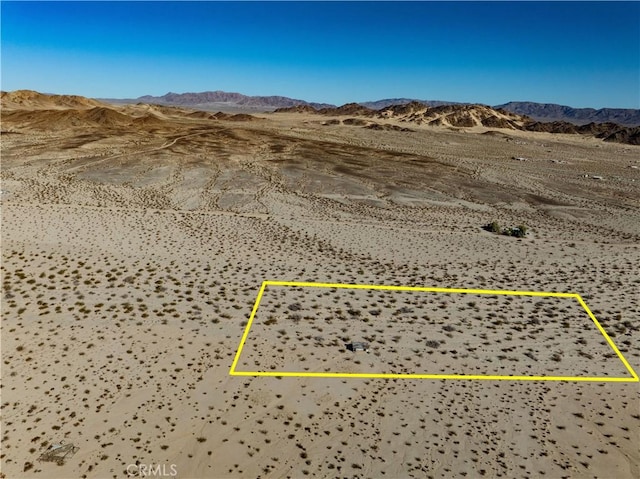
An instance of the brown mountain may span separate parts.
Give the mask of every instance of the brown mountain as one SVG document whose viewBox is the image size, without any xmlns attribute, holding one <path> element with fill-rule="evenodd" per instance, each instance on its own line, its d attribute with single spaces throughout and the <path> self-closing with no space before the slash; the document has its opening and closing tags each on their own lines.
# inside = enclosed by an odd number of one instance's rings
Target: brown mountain
<svg viewBox="0 0 640 479">
<path fill-rule="evenodd" d="M 191 118 L 210 120 L 209 119 L 217 120 L 218 118 L 213 114 L 207 112 L 201 111 L 194 111 L 196 112 L 188 113 L 187 116 Z"/>
<path fill-rule="evenodd" d="M 280 113 L 284 113 L 288 112 L 295 113 L 317 113 L 316 109 L 309 105 L 295 105 L 297 106 L 285 107 L 278 108 L 273 112 Z"/>
<path fill-rule="evenodd" d="M 44 94 L 30 90 L 17 90 L 10 92 L 0 92 L 0 104 L 3 109 L 28 109 L 32 110 L 41 109 L 65 109 L 69 108 L 84 109 L 98 107 L 106 107 L 107 105 L 98 101 L 84 97 L 75 95 L 55 95 Z"/>
<path fill-rule="evenodd" d="M 391 105 L 379 110 L 373 110 L 356 103 L 351 103 L 338 107 L 313 108 L 310 104 L 300 104 L 275 110 L 311 113 L 327 116 L 351 116 L 343 124 L 385 129 L 380 125 L 372 126 L 371 121 L 362 121 L 358 117 L 389 119 L 418 124 L 463 128 L 482 127 L 570 134 L 590 135 L 604 140 L 640 145 L 640 127 L 627 127 L 611 122 L 596 123 L 592 122 L 578 126 L 567 121 L 540 122 L 523 115 L 519 115 L 502 108 L 497 109 L 485 105 L 473 104 L 442 105 L 433 107 L 419 102 L 413 101 L 399 105 Z M 140 103 L 117 107 L 107 105 L 98 101 L 75 95 L 49 95 L 27 90 L 20 90 L 12 92 L 1 92 L 0 101 L 3 122 L 20 126 L 29 126 L 40 129 L 53 129 L 63 127 L 125 127 L 131 125 L 160 126 L 168 117 L 236 121 L 250 121 L 256 118 L 246 114 L 231 114 L 219 112 L 213 115 L 205 112 L 194 112 L 190 109 Z M 228 98 L 223 95 L 213 95 L 208 98 Z M 193 97 L 187 98 L 180 96 L 185 101 L 193 101 Z M 239 94 L 227 94 L 236 99 Z"/>
<path fill-rule="evenodd" d="M 524 124 L 523 130 L 553 133 L 576 134 L 590 135 L 604 140 L 636 145 L 640 145 L 640 127 L 626 127 L 611 122 L 603 123 L 590 123 L 585 125 L 577 126 L 568 122 L 558 121 L 545 123 L 532 121 Z"/>
<path fill-rule="evenodd" d="M 624 126 L 640 126 L 640 109 L 629 109 L 607 108 L 598 109 L 588 108 L 575 108 L 568 106 L 556 104 L 529 102 L 517 102 L 513 101 L 492 107 L 497 110 L 503 109 L 512 113 L 528 117 L 540 122 L 551 122 L 562 121 L 571 123 L 575 125 L 584 125 L 590 123 L 614 123 Z M 377 110 L 385 109 L 391 106 L 399 106 L 414 103 L 420 103 L 428 106 L 459 105 L 464 105 L 465 103 L 442 101 L 420 100 L 405 98 L 395 98 L 364 102 L 358 104 Z"/>
<path fill-rule="evenodd" d="M 377 110 L 384 109 L 391 106 L 399 106 L 411 103 L 420 103 L 431 107 L 447 105 L 461 105 L 466 103 L 446 101 L 427 100 L 423 100 L 404 98 L 395 98 L 393 99 L 385 99 L 373 101 L 359 102 L 360 105 Z"/>
<path fill-rule="evenodd" d="M 599 133 L 601 134 L 595 135 L 599 138 L 601 138 L 605 141 L 608 141 L 636 145 L 640 145 L 640 127 L 620 127 L 620 128 L 607 132 Z"/>
<path fill-rule="evenodd" d="M 300 105 L 291 107 L 275 109 L 275 113 L 289 112 L 298 113 L 313 113 L 328 116 L 374 116 L 377 112 L 369 108 L 363 106 L 357 103 L 349 103 L 338 107 L 332 107 L 316 109 L 309 105 Z"/>
<path fill-rule="evenodd" d="M 219 120 L 236 121 L 252 121 L 258 119 L 252 115 L 240 113 L 236 114 L 230 114 L 219 112 L 214 115 L 214 117 Z"/>
<path fill-rule="evenodd" d="M 591 123 L 579 126 L 566 121 L 544 122 L 536 121 L 526 116 L 513 113 L 505 109 L 476 104 L 466 104 L 444 105 L 433 107 L 417 101 L 413 101 L 398 105 L 391 105 L 378 110 L 372 110 L 359 104 L 352 103 L 336 108 L 314 109 L 308 106 L 279 109 L 275 112 L 315 113 L 320 115 L 335 116 L 345 115 L 371 118 L 392 119 L 410 123 L 461 128 L 482 127 L 555 133 L 591 135 L 606 141 L 615 141 L 634 145 L 640 142 L 640 127 L 634 128 L 625 127 L 611 122 L 601 123 Z M 347 125 L 366 124 L 353 118 L 341 122 Z M 366 128 L 383 129 L 380 125 L 367 124 Z"/>
<path fill-rule="evenodd" d="M 48 110 L 44 109 L 3 111 L 2 116 L 3 123 L 8 123 L 23 126 L 28 126 L 35 129 L 52 130 L 71 127 L 89 127 L 93 126 L 112 127 L 117 127 L 130 125 L 134 118 L 130 116 L 106 107 L 95 107 L 88 109 L 58 109 Z"/>
<path fill-rule="evenodd" d="M 378 111 L 378 116 L 382 118 L 392 118 L 405 121 L 436 126 L 465 127 L 483 126 L 497 128 L 520 129 L 527 119 L 503 110 L 497 110 L 485 105 L 444 105 L 433 107 L 417 102 L 412 102 L 407 104 L 391 106 Z"/>
<path fill-rule="evenodd" d="M 532 122 L 527 123 L 524 129 L 528 131 L 542 132 L 555 133 L 563 133 L 574 134 L 578 133 L 577 127 L 574 124 L 562 121 L 548 122 L 530 121 Z"/>
<path fill-rule="evenodd" d="M 600 109 L 586 108 L 573 108 L 568 106 L 555 104 L 544 104 L 532 102 L 511 102 L 496 106 L 517 114 L 529 116 L 535 120 L 547 122 L 556 121 L 564 121 L 572 123 L 576 125 L 584 125 L 590 123 L 614 123 L 625 126 L 640 126 L 640 109 L 627 109 L 605 108 Z"/>
<path fill-rule="evenodd" d="M 160 96 L 145 95 L 136 99 L 103 99 L 108 103 L 122 104 L 140 102 L 165 105 L 196 107 L 209 110 L 224 109 L 236 109 L 269 111 L 300 106 L 310 106 L 316 109 L 333 109 L 335 105 L 324 103 L 317 103 L 281 96 L 249 96 L 233 92 L 213 91 L 196 93 L 170 93 Z M 545 122 L 564 121 L 577 125 L 612 122 L 624 126 L 640 126 L 640 109 L 592 108 L 575 108 L 563 105 L 513 101 L 492 107 L 496 110 L 502 109 L 515 114 L 529 117 L 536 121 Z M 419 100 L 407 98 L 394 98 L 357 103 L 361 106 L 374 110 L 386 109 L 393 106 L 400 106 L 412 103 L 418 103 L 431 107 L 471 104 L 447 101 Z"/>
<path fill-rule="evenodd" d="M 142 103 L 118 105 L 108 105 L 95 100 L 73 95 L 50 95 L 28 90 L 20 90 L 11 92 L 1 92 L 2 124 L 14 127 L 27 127 L 42 130 L 57 130 L 65 128 L 83 128 L 104 127 L 108 128 L 153 127 L 167 126 L 167 121 L 188 121 L 192 119 L 211 120 L 222 120 L 244 122 L 258 119 L 248 114 L 230 114 L 219 112 L 215 114 L 180 107 Z"/>
<path fill-rule="evenodd" d="M 522 117 L 503 110 L 499 111 L 484 105 L 443 105 L 434 107 L 414 101 L 406 104 L 388 106 L 379 110 L 373 110 L 356 103 L 351 103 L 335 108 L 312 109 L 308 106 L 279 109 L 275 112 L 290 112 L 313 113 L 329 116 L 358 116 L 383 118 L 439 126 L 463 127 L 484 126 L 499 128 L 519 128 L 529 120 Z"/>
<path fill-rule="evenodd" d="M 362 106 L 357 103 L 349 103 L 338 107 L 322 108 L 317 111 L 319 114 L 331 116 L 336 116 L 347 115 L 352 116 L 356 115 L 363 116 L 371 116 L 375 114 L 375 110 L 372 110 L 366 107 Z"/>
<path fill-rule="evenodd" d="M 197 93 L 176 93 L 170 92 L 161 96 L 154 96 L 148 95 L 142 96 L 136 99 L 105 99 L 104 101 L 115 103 L 135 103 L 140 102 L 164 105 L 187 106 L 212 109 L 224 106 L 237 107 L 267 111 L 271 111 L 278 108 L 290 107 L 300 105 L 308 105 L 318 108 L 323 108 L 334 107 L 334 105 L 323 103 L 312 103 L 301 100 L 280 96 L 249 96 L 234 92 L 214 91 L 208 91 Z"/>
<path fill-rule="evenodd" d="M 428 104 L 416 101 L 410 101 L 412 102 L 399 104 L 389 105 L 380 109 L 379 112 L 390 117 L 402 116 L 420 114 L 424 113 L 429 107 Z"/>
</svg>

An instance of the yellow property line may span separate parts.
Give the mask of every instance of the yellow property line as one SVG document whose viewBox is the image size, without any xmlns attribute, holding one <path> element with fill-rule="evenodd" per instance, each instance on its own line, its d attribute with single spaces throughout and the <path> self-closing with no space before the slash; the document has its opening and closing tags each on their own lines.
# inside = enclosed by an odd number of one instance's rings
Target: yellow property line
<svg viewBox="0 0 640 479">
<path fill-rule="evenodd" d="M 598 321 L 587 305 L 579 295 L 577 295 L 577 298 L 582 307 L 593 321 L 610 346 L 625 366 L 636 382 L 640 381 L 636 373 L 625 358 L 612 340 Z"/>
<path fill-rule="evenodd" d="M 610 382 L 640 382 L 639 377 L 595 317 L 579 294 L 550 292 L 449 288 L 394 286 L 357 284 L 300 282 L 288 281 L 263 281 L 261 286 L 229 372 L 233 376 L 296 377 L 352 378 L 423 379 L 493 380 L 551 381 Z M 572 298 L 577 299 L 623 364 L 632 377 L 615 377 L 535 376 L 502 375 L 424 374 L 365 373 L 290 372 L 258 371 L 235 371 L 264 292 L 268 285 L 282 286 L 328 288 L 343 289 L 355 289 L 428 292 L 474 294 Z"/>
<path fill-rule="evenodd" d="M 376 373 L 331 373 L 309 372 L 276 372 L 272 371 L 266 372 L 234 371 L 229 375 L 240 376 L 247 376 L 286 377 L 313 377 L 336 378 L 376 378 L 399 379 L 446 379 L 479 380 L 513 380 L 536 381 L 570 381 L 593 382 L 639 382 L 635 379 L 611 377 L 588 377 L 558 376 L 519 376 L 489 375 L 458 375 L 436 374 L 414 374 Z"/>
<path fill-rule="evenodd" d="M 260 301 L 264 293 L 267 284 L 266 280 L 262 284 L 249 319 L 241 340 L 240 344 L 237 351 L 230 370 L 230 375 L 235 375 L 235 369 L 239 360 L 240 356 L 254 318 L 257 312 Z"/>
<path fill-rule="evenodd" d="M 579 295 L 572 293 L 542 292 L 536 291 L 520 291 L 498 290 L 476 289 L 467 289 L 424 287 L 394 286 L 378 285 L 356 284 L 334 283 L 322 283 L 283 281 L 264 281 L 263 284 L 277 286 L 313 287 L 326 288 L 353 289 L 404 291 L 434 292 L 449 293 L 483 294 L 492 295 L 508 295 L 558 297 L 577 298 Z"/>
</svg>

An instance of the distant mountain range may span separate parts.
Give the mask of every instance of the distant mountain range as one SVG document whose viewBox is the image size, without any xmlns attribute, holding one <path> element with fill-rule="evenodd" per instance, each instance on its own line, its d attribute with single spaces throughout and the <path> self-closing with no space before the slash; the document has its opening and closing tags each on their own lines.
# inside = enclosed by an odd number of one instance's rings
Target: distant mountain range
<svg viewBox="0 0 640 479">
<path fill-rule="evenodd" d="M 396 98 L 392 99 L 386 99 L 374 101 L 364 102 L 360 102 L 359 104 L 368 108 L 376 110 L 386 108 L 390 106 L 397 105 L 402 105 L 410 103 L 415 102 L 429 106 L 434 107 L 449 105 L 462 105 L 466 103 L 458 102 L 442 101 L 432 100 L 421 100 L 405 98 Z"/>
<path fill-rule="evenodd" d="M 316 103 L 280 96 L 249 96 L 234 92 L 214 91 L 197 93 L 170 93 L 160 96 L 145 95 L 134 99 L 97 99 L 104 102 L 119 103 L 144 103 L 174 106 L 195 107 L 209 109 L 218 109 L 227 107 L 233 109 L 244 109 L 268 111 L 278 108 L 306 105 L 316 108 L 334 107 L 335 105 L 323 103 Z"/>
<path fill-rule="evenodd" d="M 170 93 L 160 96 L 147 95 L 134 99 L 100 99 L 98 100 L 114 103 L 147 103 L 174 106 L 191 107 L 210 110 L 219 109 L 267 111 L 298 106 L 308 106 L 314 109 L 337 108 L 332 104 L 311 102 L 280 96 L 249 96 L 238 93 L 219 91 L 210 91 L 198 93 Z M 564 121 L 577 125 L 585 125 L 589 123 L 614 123 L 625 126 L 640 126 L 640 109 L 628 109 L 606 108 L 599 109 L 587 108 L 574 108 L 564 105 L 529 102 L 509 102 L 504 104 L 492 106 L 496 109 L 502 109 L 515 114 L 528 116 L 534 120 L 542 122 Z M 455 105 L 468 105 L 468 103 L 428 100 L 419 100 L 407 98 L 394 98 L 357 103 L 362 106 L 376 111 L 394 105 L 401 105 L 415 102 L 432 107 Z"/>
<path fill-rule="evenodd" d="M 555 104 L 545 104 L 530 102 L 510 102 L 504 104 L 495 106 L 494 108 L 501 108 L 514 113 L 527 116 L 535 120 L 547 122 L 556 121 L 564 121 L 578 125 L 584 125 L 590 123 L 602 123 L 609 122 L 627 126 L 640 126 L 640 109 L 628 109 L 606 108 L 599 109 L 587 108 L 574 108 L 567 106 Z"/>
<path fill-rule="evenodd" d="M 574 108 L 569 106 L 554 104 L 546 104 L 531 102 L 509 102 L 507 103 L 493 106 L 495 110 L 502 109 L 520 115 L 526 116 L 541 122 L 568 122 L 579 126 L 591 123 L 614 123 L 625 126 L 640 126 L 640 109 L 629 109 L 607 108 L 598 109 L 588 108 Z M 452 105 L 470 105 L 465 103 L 443 101 L 421 100 L 400 98 L 398 99 L 386 99 L 375 101 L 358 103 L 361 105 L 378 110 L 389 106 L 405 104 L 416 102 L 432 107 Z"/>
<path fill-rule="evenodd" d="M 266 100 L 271 103 L 270 108 L 277 113 L 289 112 L 311 114 L 328 117 L 321 122 L 326 125 L 348 125 L 382 130 L 413 131 L 409 125 L 424 125 L 462 129 L 478 127 L 499 129 L 586 135 L 608 141 L 640 145 L 640 126 L 627 127 L 611 122 L 590 123 L 579 125 L 565 121 L 542 122 L 525 115 L 512 112 L 505 108 L 496 108 L 479 104 L 447 104 L 435 106 L 415 101 L 397 104 L 405 99 L 385 100 L 394 103 L 377 110 L 354 102 L 337 107 L 315 104 L 279 97 L 248 97 L 238 94 L 219 92 L 204 94 L 168 94 L 163 97 L 142 97 L 135 100 L 120 100 L 121 106 L 107 105 L 96 100 L 73 95 L 49 95 L 27 90 L 0 93 L 2 121 L 39 128 L 80 127 L 119 127 L 134 126 L 159 127 L 172 118 L 186 118 L 210 121 L 254 121 L 256 117 L 242 113 L 232 115 L 221 112 L 213 114 L 203 111 L 193 111 L 202 108 L 200 101 L 204 101 L 206 105 L 228 104 L 257 106 Z M 273 110 L 273 105 L 281 102 L 294 105 Z M 386 122 L 381 123 L 376 120 L 394 120 L 407 126 Z M 226 99 L 226 102 L 206 102 L 211 99 L 218 100 Z M 497 134 L 496 130 L 489 130 L 484 134 Z M 596 113 L 602 110 L 591 110 Z"/>
<path fill-rule="evenodd" d="M 628 127 L 611 122 L 591 123 L 579 125 L 564 121 L 543 122 L 537 121 L 527 116 L 511 112 L 504 108 L 498 108 L 477 104 L 451 104 L 432 106 L 416 101 L 404 104 L 394 104 L 377 110 L 355 103 L 346 104 L 340 107 L 315 109 L 307 105 L 302 105 L 277 109 L 275 113 L 304 113 L 335 117 L 346 116 L 352 118 L 340 119 L 333 118 L 325 121 L 324 125 L 357 125 L 369 128 L 379 129 L 384 126 L 377 123 L 373 119 L 391 119 L 410 124 L 462 128 L 479 127 L 554 133 L 590 135 L 603 140 L 636 145 L 640 145 L 640 126 Z M 405 127 L 402 131 L 412 131 Z"/>
<path fill-rule="evenodd" d="M 255 116 L 244 114 L 210 113 L 182 107 L 163 105 L 151 105 L 140 102 L 134 104 L 110 105 L 96 100 L 74 95 L 66 95 L 44 94 L 29 90 L 19 90 L 10 92 L 0 92 L 0 107 L 3 127 L 10 125 L 9 129 L 2 129 L 3 133 L 11 132 L 14 127 L 22 128 L 26 127 L 44 131 L 68 128 L 99 128 L 114 129 L 127 128 L 157 129 L 169 126 L 176 120 L 192 119 L 208 122 L 228 121 L 239 122 L 246 122 L 258 120 Z"/>
</svg>

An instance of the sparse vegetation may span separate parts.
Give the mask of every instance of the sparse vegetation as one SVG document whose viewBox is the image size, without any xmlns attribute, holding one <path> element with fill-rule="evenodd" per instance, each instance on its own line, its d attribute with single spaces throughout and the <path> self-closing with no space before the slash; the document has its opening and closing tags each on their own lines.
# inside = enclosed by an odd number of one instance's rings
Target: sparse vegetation
<svg viewBox="0 0 640 479">
<path fill-rule="evenodd" d="M 165 113 L 158 129 L 139 129 L 132 123 L 116 128 L 78 126 L 73 132 L 56 125 L 35 133 L 26 125 L 13 135 L 2 134 L 2 191 L 3 238 L 2 259 L 2 468 L 7 477 L 56 475 L 56 470 L 87 477 L 126 476 L 126 461 L 180 462 L 180 476 L 245 477 L 447 476 L 555 477 L 602 474 L 603 464 L 618 462 L 624 472 L 635 452 L 634 431 L 640 423 L 630 386 L 623 383 L 352 378 L 230 377 L 228 373 L 263 280 L 277 277 L 303 281 L 500 290 L 578 291 L 632 366 L 638 362 L 636 303 L 638 253 L 633 228 L 639 216 L 628 204 L 630 179 L 620 173 L 634 153 L 595 141 L 573 149 L 579 140 L 559 141 L 519 135 L 494 137 L 428 127 L 417 132 L 373 131 L 341 124 L 320 128 L 323 117 L 304 116 L 306 124 L 275 114 L 237 128 L 223 119 L 201 121 L 173 110 Z M 294 372 L 628 377 L 619 358 L 579 304 L 570 298 L 270 286 L 265 289 L 237 364 L 237 371 Z M 73 440 L 83 447 L 62 469 L 36 460 L 50 445 Z M 621 180 L 599 182 L 587 199 L 574 173 L 583 166 L 611 169 Z M 584 158 L 569 168 L 550 163 L 559 175 L 531 173 L 550 149 L 554 155 Z M 501 219 L 485 226 L 492 233 L 528 237 L 523 241 L 496 238 L 479 230 L 485 210 Z M 495 158 L 523 153 L 532 161 L 495 166 Z M 369 351 L 348 351 L 346 343 L 368 342 Z M 571 209 L 542 202 L 543 197 L 578 206 Z M 522 181 L 510 182 L 514 168 L 521 169 Z M 129 105 L 131 111 L 157 107 Z"/>
<path fill-rule="evenodd" d="M 483 226 L 483 229 L 489 232 L 497 234 L 519 238 L 525 237 L 528 233 L 528 227 L 523 224 L 513 227 L 501 227 L 497 221 L 493 221 L 493 222 Z"/>
</svg>

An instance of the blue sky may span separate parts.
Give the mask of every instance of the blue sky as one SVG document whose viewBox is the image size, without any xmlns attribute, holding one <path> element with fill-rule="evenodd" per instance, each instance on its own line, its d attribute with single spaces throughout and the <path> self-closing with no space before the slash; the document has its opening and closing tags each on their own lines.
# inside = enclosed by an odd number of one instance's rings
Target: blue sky
<svg viewBox="0 0 640 479">
<path fill-rule="evenodd" d="M 398 97 L 498 104 L 512 100 L 557 103 L 578 107 L 640 108 L 640 2 L 575 2 L 207 2 L 1 2 L 1 90 L 32 89 L 43 92 L 117 98 L 134 98 L 142 95 L 215 90 L 234 91 L 250 95 L 277 95 L 336 104 Z"/>
</svg>

